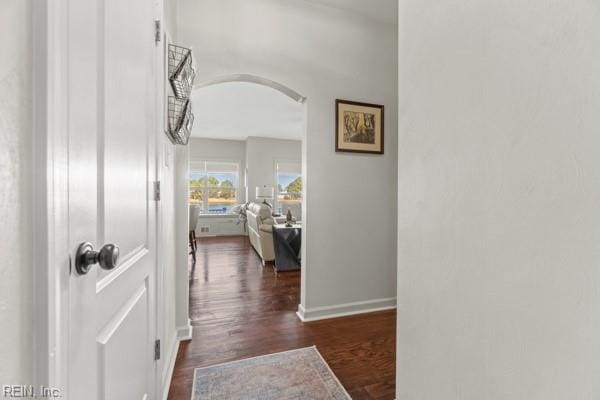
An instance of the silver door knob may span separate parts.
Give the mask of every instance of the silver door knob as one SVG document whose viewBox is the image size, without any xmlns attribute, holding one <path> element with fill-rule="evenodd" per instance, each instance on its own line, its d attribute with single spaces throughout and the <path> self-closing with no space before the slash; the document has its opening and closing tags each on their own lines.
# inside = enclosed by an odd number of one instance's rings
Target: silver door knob
<svg viewBox="0 0 600 400">
<path fill-rule="evenodd" d="M 119 257 L 119 248 L 113 244 L 106 244 L 99 251 L 95 251 L 90 242 L 83 242 L 78 248 L 75 259 L 75 266 L 77 271 L 80 275 L 84 275 L 88 273 L 92 265 L 98 263 L 100 267 L 106 270 L 113 270 L 117 265 Z"/>
</svg>

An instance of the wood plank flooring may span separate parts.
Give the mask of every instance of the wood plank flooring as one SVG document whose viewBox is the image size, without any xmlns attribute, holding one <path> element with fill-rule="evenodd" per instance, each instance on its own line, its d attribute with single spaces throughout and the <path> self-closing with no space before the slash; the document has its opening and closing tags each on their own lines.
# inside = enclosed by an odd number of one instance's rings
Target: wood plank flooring
<svg viewBox="0 0 600 400">
<path fill-rule="evenodd" d="M 169 400 L 190 400 L 194 368 L 288 350 L 315 345 L 354 400 L 369 399 L 394 399 L 395 381 L 395 310 L 305 323 L 300 322 L 295 313 L 300 300 L 300 272 L 288 272 L 275 274 L 271 265 L 263 266 L 246 237 L 220 237 L 216 238 L 198 238 L 197 266 L 190 270 L 190 316 L 193 327 L 193 340 L 181 344 L 177 358 L 169 395 Z"/>
</svg>

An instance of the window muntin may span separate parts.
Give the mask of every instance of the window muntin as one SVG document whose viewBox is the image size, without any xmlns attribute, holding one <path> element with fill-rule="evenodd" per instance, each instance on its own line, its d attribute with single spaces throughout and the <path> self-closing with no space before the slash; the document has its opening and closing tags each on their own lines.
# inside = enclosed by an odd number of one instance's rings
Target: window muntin
<svg viewBox="0 0 600 400">
<path fill-rule="evenodd" d="M 282 214 L 291 206 L 295 205 L 299 205 L 302 201 L 303 185 L 301 171 L 301 164 L 298 162 L 278 162 L 276 165 L 276 194 L 275 209 L 277 213 Z"/>
<path fill-rule="evenodd" d="M 227 162 L 203 161 L 196 161 L 191 163 L 190 181 L 189 185 L 190 189 L 190 204 L 200 205 L 202 214 L 225 214 L 230 213 L 233 206 L 238 203 L 239 183 L 239 163 Z"/>
</svg>

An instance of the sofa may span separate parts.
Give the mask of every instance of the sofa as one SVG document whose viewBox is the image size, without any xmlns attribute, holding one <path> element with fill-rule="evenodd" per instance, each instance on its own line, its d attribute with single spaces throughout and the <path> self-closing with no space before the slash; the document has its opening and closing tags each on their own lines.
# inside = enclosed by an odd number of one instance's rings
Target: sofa
<svg viewBox="0 0 600 400">
<path fill-rule="evenodd" d="M 272 209 L 267 205 L 263 203 L 251 203 L 247 206 L 246 217 L 247 215 L 248 234 L 250 242 L 262 260 L 263 265 L 267 262 L 272 262 L 274 259 L 274 255 L 273 234 L 272 236 L 273 226 L 277 222 L 272 216 Z"/>
</svg>

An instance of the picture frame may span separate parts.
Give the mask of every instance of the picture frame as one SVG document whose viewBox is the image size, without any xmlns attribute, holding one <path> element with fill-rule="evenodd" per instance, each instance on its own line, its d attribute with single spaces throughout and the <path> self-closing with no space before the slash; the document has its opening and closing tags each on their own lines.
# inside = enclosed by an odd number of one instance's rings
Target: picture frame
<svg viewBox="0 0 600 400">
<path fill-rule="evenodd" d="M 384 107 L 383 105 L 336 99 L 335 104 L 336 109 L 335 118 L 335 152 L 341 152 L 379 154 L 384 154 Z"/>
</svg>

